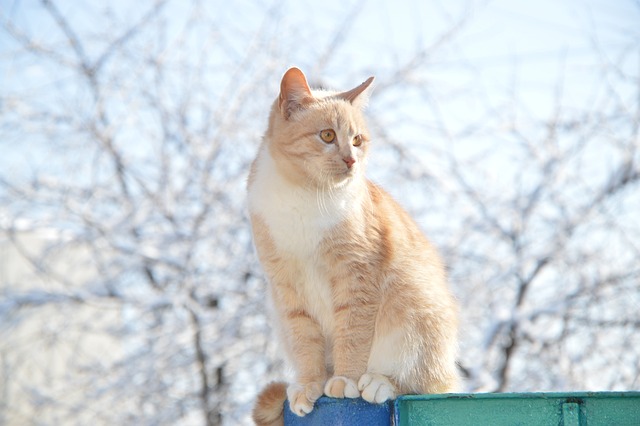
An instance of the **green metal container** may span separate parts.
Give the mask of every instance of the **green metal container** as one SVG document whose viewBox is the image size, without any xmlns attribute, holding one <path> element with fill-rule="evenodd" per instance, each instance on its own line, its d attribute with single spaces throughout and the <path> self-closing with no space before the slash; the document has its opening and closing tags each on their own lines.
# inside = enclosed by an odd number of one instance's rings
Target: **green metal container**
<svg viewBox="0 0 640 426">
<path fill-rule="evenodd" d="M 401 396 L 394 402 L 394 424 L 398 426 L 431 426 L 482 425 L 501 426 L 506 425 L 547 426 L 551 425 L 566 426 L 640 426 L 640 392 L 584 392 L 580 393 L 528 393 L 429 395 Z"/>
</svg>

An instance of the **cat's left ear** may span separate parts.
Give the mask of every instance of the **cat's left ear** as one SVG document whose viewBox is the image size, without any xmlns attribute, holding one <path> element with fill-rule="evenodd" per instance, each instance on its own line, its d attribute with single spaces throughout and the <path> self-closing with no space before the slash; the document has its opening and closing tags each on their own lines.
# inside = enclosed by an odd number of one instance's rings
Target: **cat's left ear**
<svg viewBox="0 0 640 426">
<path fill-rule="evenodd" d="M 349 102 L 353 105 L 361 108 L 365 106 L 368 101 L 370 94 L 371 90 L 367 90 L 370 86 L 374 79 L 374 77 L 372 76 L 355 88 L 337 95 L 338 98 L 343 99 Z"/>
</svg>

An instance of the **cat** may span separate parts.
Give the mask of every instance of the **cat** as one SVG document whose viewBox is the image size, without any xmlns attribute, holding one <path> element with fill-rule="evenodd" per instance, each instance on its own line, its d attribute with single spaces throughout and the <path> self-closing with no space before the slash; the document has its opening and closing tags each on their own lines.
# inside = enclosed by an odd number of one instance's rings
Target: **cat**
<svg viewBox="0 0 640 426">
<path fill-rule="evenodd" d="M 302 71 L 295 67 L 289 69 L 282 78 L 279 95 L 272 106 L 267 130 L 250 171 L 248 181 L 248 204 L 255 247 L 269 282 L 269 293 L 273 304 L 275 325 L 285 357 L 293 368 L 295 380 L 287 385 L 281 382 L 269 384 L 259 396 L 252 414 L 257 425 L 282 424 L 283 404 L 288 396 L 291 411 L 300 417 L 310 413 L 316 400 L 323 395 L 336 398 L 361 398 L 373 403 L 380 403 L 406 393 L 446 393 L 457 391 L 459 380 L 456 364 L 458 307 L 447 286 L 445 270 L 440 256 L 407 213 L 382 189 L 364 177 L 370 138 L 362 110 L 367 103 L 373 76 L 352 90 L 344 92 L 311 90 Z"/>
</svg>

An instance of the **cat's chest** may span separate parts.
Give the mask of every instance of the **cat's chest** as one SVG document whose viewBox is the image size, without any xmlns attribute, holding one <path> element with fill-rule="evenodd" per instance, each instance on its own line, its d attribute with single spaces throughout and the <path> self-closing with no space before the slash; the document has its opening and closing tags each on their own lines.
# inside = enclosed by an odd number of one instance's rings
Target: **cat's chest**
<svg viewBox="0 0 640 426">
<path fill-rule="evenodd" d="M 335 191 L 331 192 L 307 188 L 293 184 L 277 173 L 271 160 L 265 159 L 259 166 L 254 180 L 249 190 L 249 206 L 252 213 L 259 215 L 264 222 L 274 243 L 279 250 L 295 257 L 311 257 L 315 256 L 321 243 L 332 229 L 343 221 L 348 213 L 349 200 L 348 195 L 342 191 Z"/>
</svg>

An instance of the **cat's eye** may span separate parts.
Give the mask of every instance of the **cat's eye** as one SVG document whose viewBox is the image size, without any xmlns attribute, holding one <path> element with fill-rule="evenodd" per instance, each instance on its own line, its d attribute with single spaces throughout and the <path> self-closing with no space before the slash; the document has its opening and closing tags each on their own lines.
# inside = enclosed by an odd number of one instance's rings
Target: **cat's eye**
<svg viewBox="0 0 640 426">
<path fill-rule="evenodd" d="M 334 142 L 336 138 L 336 134 L 334 130 L 332 129 L 325 129 L 320 132 L 320 138 L 326 143 L 330 143 Z"/>
<path fill-rule="evenodd" d="M 353 139 L 352 144 L 353 146 L 358 147 L 362 145 L 363 141 L 363 136 L 361 135 L 356 135 Z"/>
</svg>

